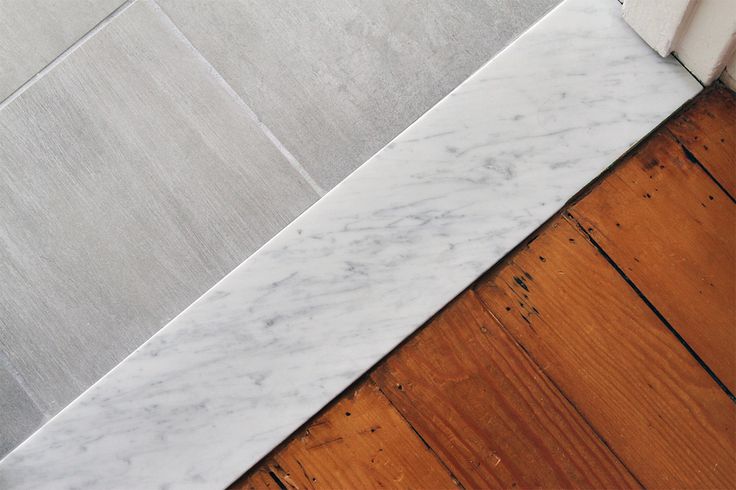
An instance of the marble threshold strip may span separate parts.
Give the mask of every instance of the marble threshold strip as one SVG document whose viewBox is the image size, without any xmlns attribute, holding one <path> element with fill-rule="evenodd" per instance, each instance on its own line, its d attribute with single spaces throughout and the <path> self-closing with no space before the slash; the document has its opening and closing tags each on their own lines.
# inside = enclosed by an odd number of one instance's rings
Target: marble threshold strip
<svg viewBox="0 0 736 490">
<path fill-rule="evenodd" d="M 0 462 L 0 488 L 223 488 L 242 474 L 558 210 L 571 197 L 702 88 L 673 58 L 661 59 L 621 21 L 621 5 L 615 0 L 567 0 L 505 49 L 144 344 Z"/>
</svg>

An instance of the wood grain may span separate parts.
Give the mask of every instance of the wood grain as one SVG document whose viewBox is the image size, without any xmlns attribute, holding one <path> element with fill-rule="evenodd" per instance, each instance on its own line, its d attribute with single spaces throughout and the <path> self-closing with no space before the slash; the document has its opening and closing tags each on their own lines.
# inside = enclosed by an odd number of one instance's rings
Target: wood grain
<svg viewBox="0 0 736 490">
<path fill-rule="evenodd" d="M 240 479 L 229 487 L 229 490 L 244 490 L 279 489 L 285 487 L 284 483 L 275 476 L 271 476 L 267 466 L 262 466 L 255 471 L 248 475 L 248 477 Z"/>
<path fill-rule="evenodd" d="M 736 95 L 717 82 L 714 87 L 707 91 L 687 111 L 670 123 L 668 127 L 690 152 L 704 166 L 732 197 L 736 196 Z"/>
<path fill-rule="evenodd" d="M 229 488 L 233 490 L 272 488 L 306 488 L 310 489 L 361 488 L 456 488 L 456 484 L 447 470 L 391 405 L 375 384 L 367 380 L 348 396 L 344 397 L 309 424 L 307 428 L 294 435 L 289 443 L 272 454 L 263 465 Z"/>
<path fill-rule="evenodd" d="M 478 283 L 477 292 L 485 304 L 588 421 L 646 488 L 726 488 L 733 484 L 736 473 L 734 435 L 735 405 L 609 263 L 599 254 L 574 225 L 560 218 L 556 220 L 531 243 Z"/>
<path fill-rule="evenodd" d="M 583 419 L 540 370 L 485 310 L 472 292 L 466 292 L 453 302 L 418 335 L 395 353 L 374 372 L 373 377 L 394 404 L 424 438 L 466 488 L 635 488 L 639 484 L 598 438 Z"/>
<path fill-rule="evenodd" d="M 653 137 L 587 196 L 571 208 L 570 213 L 635 284 L 675 329 L 733 393 L 736 384 L 736 206 L 702 169 L 687 158 L 680 146 L 665 130 Z"/>
</svg>

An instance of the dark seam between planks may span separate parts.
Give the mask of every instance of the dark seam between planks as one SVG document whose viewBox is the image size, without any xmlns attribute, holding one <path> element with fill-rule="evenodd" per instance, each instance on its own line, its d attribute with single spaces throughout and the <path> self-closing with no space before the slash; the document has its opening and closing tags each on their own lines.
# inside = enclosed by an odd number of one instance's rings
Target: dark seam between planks
<svg viewBox="0 0 736 490">
<path fill-rule="evenodd" d="M 668 129 L 666 130 L 674 140 L 678 143 L 686 158 L 702 170 L 715 184 L 734 204 L 736 204 L 736 200 L 723 186 L 700 160 L 688 149 L 686 144 L 681 141 L 677 136 Z"/>
<path fill-rule="evenodd" d="M 673 326 L 656 307 L 606 252 L 577 220 L 569 210 L 564 213 L 565 219 L 573 225 L 591 244 L 619 274 L 634 291 L 639 297 L 654 313 L 660 321 L 676 338 L 699 364 L 711 377 L 730 399 L 736 403 L 736 398 L 726 385 L 721 381 L 707 364 L 676 330 Z"/>
<path fill-rule="evenodd" d="M 275 472 L 271 470 L 270 472 L 269 470 L 269 475 L 278 486 L 281 490 L 288 490 L 287 488 L 280 479 L 276 476 Z"/>
<path fill-rule="evenodd" d="M 581 419 L 590 429 L 594 435 L 632 477 L 642 489 L 646 488 L 633 471 L 622 459 L 602 435 L 556 382 L 542 367 L 535 357 L 527 349 L 493 312 L 491 306 L 480 296 L 476 292 L 474 284 L 472 289 L 469 289 L 473 296 L 479 303 L 485 312 L 494 319 L 500 327 L 511 339 L 513 343 L 517 346 L 533 365 L 537 367 L 542 376 L 547 380 L 564 399 Z M 512 291 L 518 298 L 518 293 Z"/>
<path fill-rule="evenodd" d="M 380 393 L 387 401 L 393 410 L 395 410 L 401 418 L 408 426 L 448 473 L 453 481 L 461 490 L 465 490 L 465 487 L 443 460 L 429 444 L 421 434 L 400 410 L 393 403 L 383 390 L 380 385 L 374 383 Z"/>
</svg>

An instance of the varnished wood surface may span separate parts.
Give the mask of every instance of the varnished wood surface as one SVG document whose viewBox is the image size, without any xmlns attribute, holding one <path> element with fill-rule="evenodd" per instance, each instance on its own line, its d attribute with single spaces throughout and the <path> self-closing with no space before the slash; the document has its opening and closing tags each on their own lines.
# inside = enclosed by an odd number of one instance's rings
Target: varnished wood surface
<svg viewBox="0 0 736 490">
<path fill-rule="evenodd" d="M 524 488 L 619 487 L 631 488 L 638 486 L 634 478 L 595 434 L 583 418 L 551 381 L 484 308 L 474 293 L 470 291 L 463 294 L 435 319 L 432 324 L 391 357 L 373 374 L 373 378 L 394 404 L 467 488 L 480 488 L 488 486 L 509 488 L 517 486 Z"/>
<path fill-rule="evenodd" d="M 663 131 L 648 142 L 612 175 L 571 209 L 570 213 L 654 305 L 672 327 L 733 392 L 736 387 L 736 363 L 735 346 L 736 291 L 733 286 L 736 272 L 736 219 L 733 202 L 703 170 L 688 159 L 680 146 L 667 131 Z"/>
<path fill-rule="evenodd" d="M 671 123 L 667 128 L 677 137 L 690 153 L 694 157 L 712 174 L 714 178 L 732 197 L 736 196 L 736 95 L 721 85 L 716 85 L 713 89 L 705 93 L 699 103 L 694 105 Z"/>
<path fill-rule="evenodd" d="M 727 488 L 734 468 L 733 456 L 728 450 L 733 444 L 734 405 L 715 382 L 617 272 L 572 223 L 559 218 L 526 248 L 475 287 L 486 306 L 554 382 L 646 488 Z"/>
<path fill-rule="evenodd" d="M 385 488 L 389 487 L 450 489 L 458 487 L 448 470 L 424 443 L 418 438 L 409 425 L 373 383 L 366 381 L 343 397 L 326 413 L 312 422 L 309 427 L 290 440 L 283 450 L 274 454 L 247 480 L 240 483 L 238 488 Z"/>
<path fill-rule="evenodd" d="M 642 144 L 611 171 L 449 305 L 346 392 L 243 477 L 231 488 L 446 488 L 450 483 L 461 488 L 733 488 L 736 483 L 736 405 L 733 398 L 736 276 L 734 266 L 736 225 L 730 178 L 736 168 L 731 147 L 716 144 L 730 141 L 736 111 L 721 86 L 707 91 Z M 398 437 L 366 436 L 364 431 L 374 423 L 393 428 Z M 375 465 L 376 447 L 384 459 Z"/>
</svg>

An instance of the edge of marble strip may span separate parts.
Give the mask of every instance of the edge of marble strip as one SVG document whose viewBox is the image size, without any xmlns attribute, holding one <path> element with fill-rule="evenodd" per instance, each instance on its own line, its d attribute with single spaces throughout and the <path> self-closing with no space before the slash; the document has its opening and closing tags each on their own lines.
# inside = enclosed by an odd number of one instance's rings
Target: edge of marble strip
<svg viewBox="0 0 736 490">
<path fill-rule="evenodd" d="M 9 488 L 165 486 L 207 488 L 229 484 L 269 452 L 559 209 L 562 204 L 702 89 L 699 83 L 672 59 L 660 59 L 620 20 L 620 4 L 613 0 L 566 0 L 493 58 L 326 195 L 0 461 L 0 484 Z M 605 101 L 605 92 L 618 86 L 590 88 L 608 79 L 582 72 L 582 82 L 569 75 L 582 66 L 578 55 L 598 69 L 651 68 L 652 74 L 630 73 L 651 91 L 630 93 L 642 99 Z M 573 125 L 557 134 L 529 134 L 529 129 L 556 128 L 559 112 L 577 122 L 574 112 L 603 119 L 587 121 L 591 128 Z M 604 23 L 620 38 L 590 39 L 589 27 L 577 19 Z M 538 118 L 528 126 L 481 112 L 492 109 L 500 114 Z M 431 297 L 402 289 L 406 282 L 435 289 Z M 618 44 L 606 52 L 583 53 L 594 42 Z M 449 143 L 467 143 L 481 137 L 476 148 L 453 147 Z M 604 124 L 614 140 L 602 149 Z M 549 33 L 563 37 L 537 46 Z M 476 201 L 494 190 L 493 203 Z M 638 106 L 657 103 L 648 115 Z M 483 77 L 501 65 L 501 76 Z M 484 83 L 489 97 L 476 100 Z M 566 34 L 580 45 L 572 47 L 564 43 Z M 629 92 L 636 86 L 614 77 Z M 617 20 L 599 18 L 612 15 L 613 5 L 619 15 Z M 586 101 L 587 91 L 604 99 Z M 531 76 L 551 74 L 550 78 L 532 81 Z M 512 159 L 532 169 L 516 169 Z M 575 106 L 599 104 L 600 110 Z M 424 129 L 424 143 L 415 136 Z M 358 215 L 362 205 L 369 214 Z M 561 145 L 564 150 L 548 157 Z"/>
</svg>

